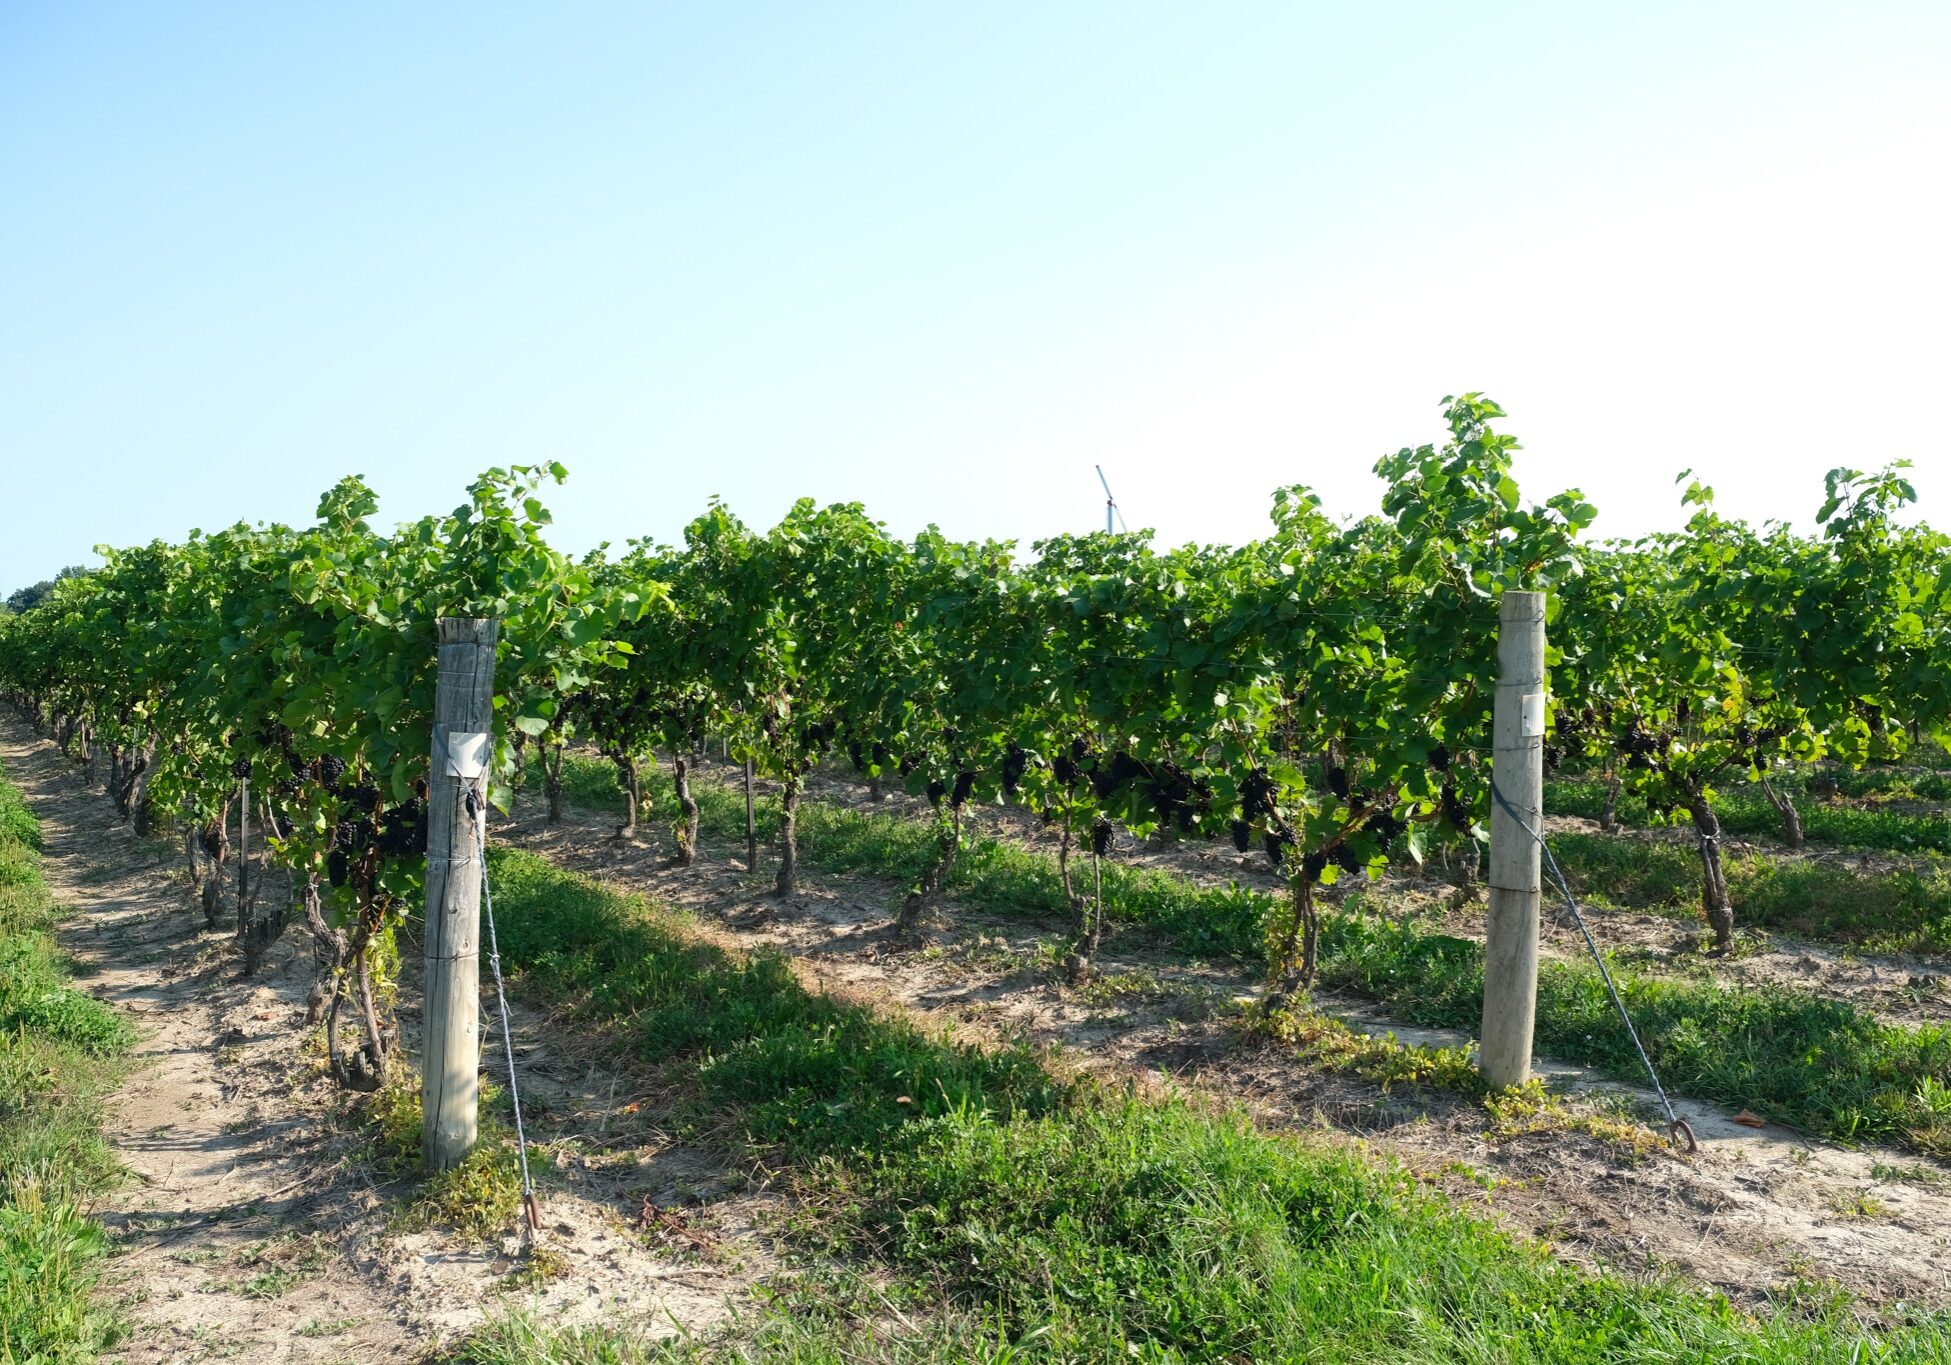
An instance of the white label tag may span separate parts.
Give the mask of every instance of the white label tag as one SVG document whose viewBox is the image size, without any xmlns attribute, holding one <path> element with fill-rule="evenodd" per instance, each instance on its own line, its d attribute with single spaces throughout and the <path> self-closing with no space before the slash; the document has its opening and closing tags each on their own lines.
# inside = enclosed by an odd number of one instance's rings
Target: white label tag
<svg viewBox="0 0 1951 1365">
<path fill-rule="evenodd" d="M 490 736 L 482 733 L 451 732 L 446 737 L 447 764 L 446 775 L 468 781 L 478 778 L 485 772 Z"/>
<path fill-rule="evenodd" d="M 1546 694 L 1541 692 L 1523 696 L 1521 703 L 1520 736 L 1526 738 L 1544 736 L 1546 724 Z"/>
</svg>

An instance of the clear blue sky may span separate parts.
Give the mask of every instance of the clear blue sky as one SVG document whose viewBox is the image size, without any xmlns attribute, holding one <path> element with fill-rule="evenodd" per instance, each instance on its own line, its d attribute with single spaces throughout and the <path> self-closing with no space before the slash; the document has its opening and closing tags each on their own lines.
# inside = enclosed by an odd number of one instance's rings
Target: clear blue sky
<svg viewBox="0 0 1951 1365">
<path fill-rule="evenodd" d="M 1737 515 L 1808 517 L 1827 467 L 1915 457 L 1927 517 L 1951 523 L 1942 408 L 1951 349 L 1951 4 L 888 4 L 11 4 L 0 26 L 0 593 L 115 544 L 248 519 L 308 520 L 319 491 L 348 471 L 371 477 L 391 519 L 450 508 L 476 469 L 560 458 L 573 476 L 551 499 L 565 549 L 641 534 L 673 539 L 713 492 L 766 525 L 796 496 L 860 500 L 895 530 L 1031 539 L 1102 517 L 1092 463 L 1105 463 L 1130 517 L 1172 542 L 1258 535 L 1276 484 L 1312 482 L 1337 510 L 1370 510 L 1377 454 L 1434 437 L 1443 393 L 1483 388 L 1509 407 L 1530 494 L 1582 485 L 1615 535 L 1679 522 L 1672 474 L 1694 465 Z"/>
</svg>

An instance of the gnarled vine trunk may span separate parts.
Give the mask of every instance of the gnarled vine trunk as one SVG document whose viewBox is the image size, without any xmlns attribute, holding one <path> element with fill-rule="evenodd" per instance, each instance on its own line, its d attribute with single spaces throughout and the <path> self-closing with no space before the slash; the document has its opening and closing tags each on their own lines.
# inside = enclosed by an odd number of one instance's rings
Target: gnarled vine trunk
<svg viewBox="0 0 1951 1365">
<path fill-rule="evenodd" d="M 1311 989 L 1318 972 L 1319 920 L 1314 898 L 1314 878 L 1298 874 L 1290 880 L 1290 900 L 1291 918 L 1272 964 L 1280 982 L 1266 999 L 1266 1011 L 1272 1013 L 1283 1008 L 1296 992 Z"/>
<path fill-rule="evenodd" d="M 561 818 L 562 770 L 564 759 L 563 746 L 558 744 L 545 749 L 543 759 L 545 786 L 547 801 L 547 824 L 559 823 Z"/>
<path fill-rule="evenodd" d="M 641 795 L 641 786 L 639 774 L 634 758 L 627 755 L 614 759 L 618 772 L 618 781 L 624 797 L 624 817 L 616 832 L 616 838 L 620 840 L 633 839 L 636 834 Z"/>
<path fill-rule="evenodd" d="M 782 817 L 780 833 L 780 862 L 775 881 L 775 893 L 781 896 L 793 895 L 797 891 L 796 876 L 797 864 L 796 819 L 800 798 L 800 781 L 797 774 L 786 776 L 782 794 Z"/>
<path fill-rule="evenodd" d="M 690 866 L 695 859 L 699 826 L 699 806 L 691 790 L 689 779 L 690 761 L 682 752 L 674 750 L 671 755 L 675 796 L 679 807 L 679 818 L 675 831 L 677 847 L 672 860 L 676 866 Z"/>
<path fill-rule="evenodd" d="M 1601 829 L 1606 832 L 1612 832 L 1618 829 L 1617 805 L 1621 787 L 1621 780 L 1617 772 L 1607 772 L 1604 781 L 1605 796 L 1599 822 Z"/>
<path fill-rule="evenodd" d="M 224 872 L 229 848 L 227 834 L 229 803 L 225 801 L 214 820 L 204 828 L 200 837 L 200 846 L 209 863 L 209 871 L 200 888 L 200 900 L 207 928 L 214 929 L 218 926 L 223 910 Z"/>
<path fill-rule="evenodd" d="M 1797 809 L 1791 797 L 1784 793 L 1778 792 L 1764 775 L 1760 780 L 1760 784 L 1767 798 L 1782 820 L 1784 840 L 1791 849 L 1799 851 L 1805 848 L 1805 832 Z"/>
<path fill-rule="evenodd" d="M 1714 931 L 1716 948 L 1723 951 L 1731 946 L 1734 917 L 1721 854 L 1720 839 L 1721 830 L 1717 816 L 1703 796 L 1696 794 L 1689 799 L 1688 809 L 1697 830 L 1699 854 L 1703 869 L 1703 906 L 1709 926 Z"/>
<path fill-rule="evenodd" d="M 962 807 L 953 807 L 947 818 L 938 822 L 935 855 L 905 899 L 896 919 L 896 930 L 903 934 L 912 933 L 924 916 L 936 906 L 953 867 L 961 846 Z"/>
<path fill-rule="evenodd" d="M 370 966 L 373 930 L 362 922 L 349 937 L 339 937 L 325 1020 L 329 1067 L 334 1080 L 345 1088 L 365 1092 L 377 1091 L 384 1080 L 387 1056 L 386 1039 L 377 1016 Z M 363 1039 L 357 1051 L 347 1056 L 340 1034 L 340 1018 L 345 1002 L 349 976 L 358 991 L 357 1006 Z"/>
</svg>

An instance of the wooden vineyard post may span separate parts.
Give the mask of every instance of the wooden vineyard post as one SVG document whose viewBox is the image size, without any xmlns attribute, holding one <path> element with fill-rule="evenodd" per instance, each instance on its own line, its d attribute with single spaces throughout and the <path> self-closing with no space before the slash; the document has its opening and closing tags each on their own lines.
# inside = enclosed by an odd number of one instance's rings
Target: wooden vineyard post
<svg viewBox="0 0 1951 1365">
<path fill-rule="evenodd" d="M 744 765 L 744 788 L 748 874 L 756 870 L 757 856 L 757 842 L 754 797 L 755 767 L 754 760 L 748 757 Z"/>
<path fill-rule="evenodd" d="M 1522 1085 L 1529 1079 L 1537 993 L 1541 878 L 1540 847 L 1531 830 L 1541 831 L 1545 702 L 1545 594 L 1510 591 L 1502 597 L 1498 649 L 1499 673 L 1494 700 L 1489 896 L 1486 925 L 1483 1018 L 1480 1051 L 1481 1072 L 1494 1089 Z"/>
<path fill-rule="evenodd" d="M 438 662 L 427 808 L 428 817 L 422 1082 L 424 1165 L 433 1172 L 458 1166 L 477 1141 L 480 1052 L 479 1023 L 479 949 L 482 878 L 478 832 L 485 818 L 488 774 L 492 759 L 493 675 L 498 626 L 492 619 L 442 618 L 438 621 Z M 470 792 L 480 816 L 469 815 Z"/>
</svg>

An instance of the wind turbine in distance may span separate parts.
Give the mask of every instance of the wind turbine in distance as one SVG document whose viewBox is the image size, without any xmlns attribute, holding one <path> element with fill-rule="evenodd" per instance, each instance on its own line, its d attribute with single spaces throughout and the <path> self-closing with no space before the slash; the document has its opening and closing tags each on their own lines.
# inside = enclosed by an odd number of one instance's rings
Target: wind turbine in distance
<svg viewBox="0 0 1951 1365">
<path fill-rule="evenodd" d="M 1095 468 L 1106 495 L 1105 513 L 1107 535 L 1113 531 L 1113 520 L 1115 516 L 1117 529 L 1129 531 L 1100 464 Z"/>
</svg>

